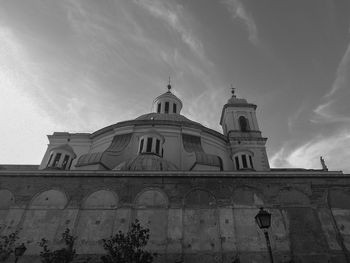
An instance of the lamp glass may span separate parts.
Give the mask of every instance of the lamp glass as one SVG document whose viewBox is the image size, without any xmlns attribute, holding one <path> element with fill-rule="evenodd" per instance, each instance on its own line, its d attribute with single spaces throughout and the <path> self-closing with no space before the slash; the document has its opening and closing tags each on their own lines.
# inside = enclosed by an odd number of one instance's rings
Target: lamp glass
<svg viewBox="0 0 350 263">
<path fill-rule="evenodd" d="M 26 250 L 26 248 L 24 244 L 22 243 L 21 245 L 16 247 L 15 250 L 15 255 L 16 257 L 20 257 L 23 256 L 23 255 Z"/>
<path fill-rule="evenodd" d="M 261 208 L 259 212 L 255 217 L 256 223 L 258 224 L 259 228 L 264 229 L 269 228 L 271 224 L 271 214 L 262 208 Z"/>
</svg>

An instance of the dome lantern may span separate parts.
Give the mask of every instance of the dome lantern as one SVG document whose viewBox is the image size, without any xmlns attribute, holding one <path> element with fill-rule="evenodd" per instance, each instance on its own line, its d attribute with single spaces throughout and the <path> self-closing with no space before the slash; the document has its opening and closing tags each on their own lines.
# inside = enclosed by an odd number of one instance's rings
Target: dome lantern
<svg viewBox="0 0 350 263">
<path fill-rule="evenodd" d="M 167 87 L 168 91 L 155 98 L 153 102 L 153 112 L 157 113 L 166 114 L 180 114 L 180 112 L 182 108 L 182 103 L 180 99 L 174 95 L 171 91 L 172 87 L 170 81 L 170 77 L 169 80 Z"/>
</svg>

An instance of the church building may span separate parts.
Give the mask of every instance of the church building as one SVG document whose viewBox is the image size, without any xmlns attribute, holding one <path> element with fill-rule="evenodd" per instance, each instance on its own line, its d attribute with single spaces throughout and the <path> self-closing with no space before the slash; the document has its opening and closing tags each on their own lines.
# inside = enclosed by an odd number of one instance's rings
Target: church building
<svg viewBox="0 0 350 263">
<path fill-rule="evenodd" d="M 264 231 L 259 228 L 255 218 L 262 207 L 271 214 L 271 226 L 267 229 L 274 262 L 310 262 L 324 263 L 329 262 L 350 263 L 350 175 L 328 170 L 322 159 L 322 169 L 270 168 L 266 147 L 267 138 L 263 137 L 256 115 L 257 106 L 235 95 L 234 90 L 227 102 L 223 104 L 220 122 L 222 133 L 211 129 L 182 115 L 183 102 L 173 92 L 169 82 L 166 92 L 154 98 L 152 112 L 102 128 L 92 133 L 55 132 L 48 136 L 49 143 L 40 165 L 0 165 L 0 234 L 5 235 L 20 229 L 19 235 L 27 250 L 23 259 L 29 262 L 39 262 L 40 248 L 37 243 L 43 238 L 48 239 L 51 246 L 59 246 L 62 232 L 68 227 L 77 238 L 76 247 L 78 255 L 97 257 L 105 253 L 100 240 L 109 237 L 119 231 L 126 231 L 131 223 L 137 218 L 145 228 L 150 228 L 150 240 L 146 248 L 159 254 L 154 262 L 207 262 L 230 263 L 238 259 L 243 263 L 256 263 L 271 262 Z"/>
</svg>

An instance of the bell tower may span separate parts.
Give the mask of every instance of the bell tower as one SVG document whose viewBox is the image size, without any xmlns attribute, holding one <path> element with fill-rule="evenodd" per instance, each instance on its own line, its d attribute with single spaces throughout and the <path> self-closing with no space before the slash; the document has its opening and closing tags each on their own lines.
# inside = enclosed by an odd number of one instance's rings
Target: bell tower
<svg viewBox="0 0 350 263">
<path fill-rule="evenodd" d="M 231 159 L 235 170 L 246 170 L 267 171 L 270 169 L 265 146 L 267 139 L 261 136 L 261 132 L 259 128 L 256 116 L 256 110 L 257 106 L 254 104 L 248 103 L 246 99 L 238 98 L 236 97 L 234 88 L 232 88 L 232 96 L 224 106 L 221 115 L 220 124 L 222 127 L 224 135 L 228 138 L 229 142 Z"/>
</svg>

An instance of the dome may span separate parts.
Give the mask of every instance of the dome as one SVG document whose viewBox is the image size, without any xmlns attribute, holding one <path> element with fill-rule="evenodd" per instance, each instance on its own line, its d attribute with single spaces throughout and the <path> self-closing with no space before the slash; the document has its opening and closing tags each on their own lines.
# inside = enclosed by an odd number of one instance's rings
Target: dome
<svg viewBox="0 0 350 263">
<path fill-rule="evenodd" d="M 120 164 L 113 169 L 113 170 L 117 170 L 128 171 L 126 170 L 135 171 L 174 171 L 179 169 L 172 163 L 156 155 L 152 154 L 141 154 L 134 158 L 132 158 L 127 161 Z"/>
<path fill-rule="evenodd" d="M 201 124 L 193 121 L 189 119 L 182 115 L 178 114 L 170 114 L 152 113 L 147 113 L 149 114 L 144 114 L 136 118 L 135 120 L 146 120 L 165 121 L 170 121 L 179 122 L 190 123 L 199 125 L 203 126 Z"/>
</svg>

